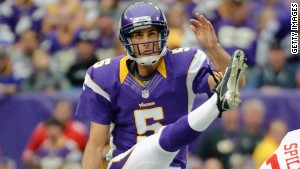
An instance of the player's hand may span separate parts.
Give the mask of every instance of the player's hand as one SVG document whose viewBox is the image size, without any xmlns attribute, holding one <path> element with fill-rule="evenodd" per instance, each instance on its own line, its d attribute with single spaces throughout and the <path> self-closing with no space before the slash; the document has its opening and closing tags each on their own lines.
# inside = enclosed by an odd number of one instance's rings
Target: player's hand
<svg viewBox="0 0 300 169">
<path fill-rule="evenodd" d="M 214 29 L 212 25 L 204 16 L 199 14 L 200 13 L 196 13 L 196 16 L 197 20 L 195 19 L 190 19 L 191 24 L 190 26 L 196 37 L 196 38 L 201 46 L 208 49 L 211 48 L 215 47 L 218 44 L 216 35 Z"/>
</svg>

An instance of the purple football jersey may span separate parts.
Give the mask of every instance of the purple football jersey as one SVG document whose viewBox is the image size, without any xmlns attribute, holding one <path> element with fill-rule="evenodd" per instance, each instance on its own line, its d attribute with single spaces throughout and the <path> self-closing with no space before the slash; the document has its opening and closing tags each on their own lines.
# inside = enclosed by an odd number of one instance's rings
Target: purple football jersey
<svg viewBox="0 0 300 169">
<path fill-rule="evenodd" d="M 146 86 L 129 72 L 127 66 L 128 56 L 121 56 L 104 60 L 97 63 L 89 69 L 87 73 L 77 109 L 77 115 L 88 117 L 93 122 L 106 125 L 111 125 L 113 127 L 111 133 L 112 138 L 110 144 L 111 150 L 108 156 L 113 157 L 128 150 L 140 140 L 159 131 L 161 127 L 174 122 L 191 111 L 192 106 L 196 93 L 206 93 L 211 96 L 211 92 L 208 83 L 209 70 L 212 66 L 206 55 L 201 50 L 186 48 L 178 48 L 180 49 L 169 50 L 160 62 L 157 70 L 150 81 Z M 183 147 L 170 165 L 185 168 L 186 160 L 187 147 Z"/>
</svg>

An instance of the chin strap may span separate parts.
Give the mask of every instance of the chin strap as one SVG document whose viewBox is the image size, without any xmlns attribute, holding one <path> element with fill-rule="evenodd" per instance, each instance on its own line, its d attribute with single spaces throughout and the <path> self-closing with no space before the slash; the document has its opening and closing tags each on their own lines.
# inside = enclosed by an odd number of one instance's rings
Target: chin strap
<svg viewBox="0 0 300 169">
<path fill-rule="evenodd" d="M 135 60 L 138 64 L 143 65 L 152 65 L 158 62 L 159 60 L 162 56 L 158 55 L 154 55 L 156 56 L 148 56 L 137 58 L 135 58 Z"/>
</svg>

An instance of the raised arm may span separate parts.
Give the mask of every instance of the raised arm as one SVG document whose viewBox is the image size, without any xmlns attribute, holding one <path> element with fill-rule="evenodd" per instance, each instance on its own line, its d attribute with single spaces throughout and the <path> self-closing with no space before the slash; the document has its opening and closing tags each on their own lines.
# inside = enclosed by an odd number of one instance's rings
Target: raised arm
<svg viewBox="0 0 300 169">
<path fill-rule="evenodd" d="M 83 157 L 82 162 L 82 169 L 100 169 L 101 165 L 102 157 L 103 150 L 106 142 L 109 130 L 109 125 L 103 125 L 92 122 L 91 123 L 90 134 L 89 139 L 86 146 Z"/>
<path fill-rule="evenodd" d="M 218 42 L 217 39 L 214 29 L 212 25 L 204 16 L 199 14 L 200 13 L 196 13 L 196 15 L 197 21 L 196 19 L 192 19 L 190 20 L 191 24 L 190 26 L 195 35 L 196 38 L 201 46 L 205 48 L 206 50 L 205 52 L 209 58 L 212 62 L 213 65 L 216 70 L 221 72 L 224 74 L 226 68 L 228 64 L 230 59 L 230 55 L 226 52 Z"/>
<path fill-rule="evenodd" d="M 222 46 L 218 43 L 216 35 L 214 29 L 212 25 L 204 16 L 199 14 L 200 13 L 196 13 L 196 16 L 197 20 L 195 19 L 190 19 L 191 25 L 190 24 L 191 29 L 194 33 L 197 40 L 200 45 L 206 49 L 205 53 L 213 64 L 215 70 L 224 74 L 230 59 L 230 55 L 224 50 Z M 213 87 L 214 89 L 215 84 L 216 84 L 212 77 L 209 77 L 209 84 L 212 90 Z M 244 86 L 245 82 L 245 78 L 243 77 L 242 77 L 239 82 L 239 86 Z"/>
</svg>

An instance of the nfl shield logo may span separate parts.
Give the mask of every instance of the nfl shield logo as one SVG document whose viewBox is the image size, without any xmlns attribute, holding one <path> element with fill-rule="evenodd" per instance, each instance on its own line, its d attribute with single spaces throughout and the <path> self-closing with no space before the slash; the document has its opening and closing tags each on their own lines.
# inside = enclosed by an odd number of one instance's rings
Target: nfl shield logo
<svg viewBox="0 0 300 169">
<path fill-rule="evenodd" d="M 149 90 L 143 90 L 142 93 L 142 97 L 145 98 L 145 99 L 149 97 Z"/>
</svg>

